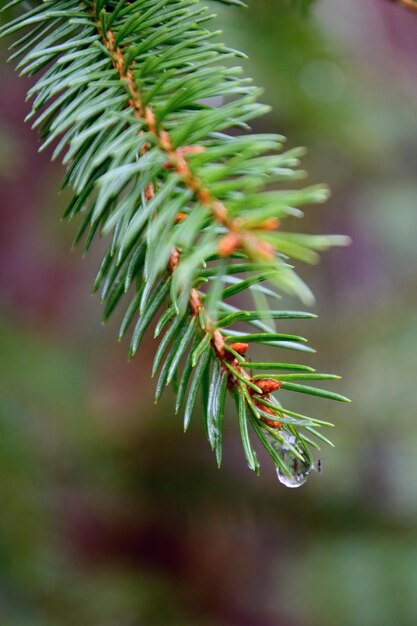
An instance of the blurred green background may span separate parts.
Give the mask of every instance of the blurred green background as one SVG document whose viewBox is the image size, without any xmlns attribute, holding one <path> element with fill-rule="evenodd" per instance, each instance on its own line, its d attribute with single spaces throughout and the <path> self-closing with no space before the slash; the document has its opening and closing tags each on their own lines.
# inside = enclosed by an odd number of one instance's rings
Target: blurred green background
<svg viewBox="0 0 417 626">
<path fill-rule="evenodd" d="M 250 54 L 246 68 L 265 89 L 264 100 L 273 105 L 273 113 L 257 123 L 257 130 L 283 132 L 289 136 L 288 146 L 309 146 L 303 165 L 309 172 L 308 182 L 328 181 L 334 195 L 325 207 L 307 209 L 306 219 L 290 226 L 313 233 L 338 232 L 352 235 L 354 245 L 325 254 L 319 267 L 299 269 L 315 290 L 319 317 L 302 328 L 318 351 L 311 361 L 319 370 L 340 372 L 344 379 L 333 388 L 351 397 L 354 404 L 340 407 L 318 399 L 299 400 L 296 409 L 336 422 L 333 436 L 337 449 L 322 450 L 323 475 L 315 474 L 302 490 L 288 491 L 277 482 L 272 464 L 265 457 L 260 479 L 246 469 L 233 407 L 225 420 L 225 463 L 219 472 L 197 418 L 187 436 L 182 435 L 181 419 L 174 417 L 169 391 L 155 409 L 150 381 L 151 336 L 134 362 L 127 364 L 127 346 L 116 344 L 117 317 L 105 327 L 100 325 L 100 301 L 89 292 L 103 247 L 99 243 L 86 259 L 69 247 L 75 227 L 58 221 L 66 200 L 56 192 L 63 171 L 37 152 L 37 137 L 22 121 L 30 106 L 24 102 L 28 82 L 17 78 L 1 49 L 0 148 L 0 315 L 0 624 L 7 626 L 410 626 L 417 624 L 417 288 L 417 114 L 417 15 L 384 0 L 318 0 L 308 17 L 285 0 L 252 0 L 247 11 L 217 8 L 225 39 Z"/>
</svg>

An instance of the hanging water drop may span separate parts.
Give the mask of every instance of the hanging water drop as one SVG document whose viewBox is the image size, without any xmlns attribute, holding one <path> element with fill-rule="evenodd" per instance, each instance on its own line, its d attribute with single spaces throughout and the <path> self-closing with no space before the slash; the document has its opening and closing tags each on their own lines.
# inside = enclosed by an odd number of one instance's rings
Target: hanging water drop
<svg viewBox="0 0 417 626">
<path fill-rule="evenodd" d="M 307 480 L 314 467 L 310 460 L 303 450 L 296 442 L 295 436 L 283 432 L 279 433 L 284 437 L 284 441 L 279 441 L 271 435 L 268 439 L 271 445 L 273 446 L 279 457 L 288 469 L 289 474 L 277 466 L 276 469 L 278 480 L 284 485 L 289 488 L 296 488 L 302 486 Z M 294 449 L 303 457 L 301 458 L 294 453 Z"/>
</svg>

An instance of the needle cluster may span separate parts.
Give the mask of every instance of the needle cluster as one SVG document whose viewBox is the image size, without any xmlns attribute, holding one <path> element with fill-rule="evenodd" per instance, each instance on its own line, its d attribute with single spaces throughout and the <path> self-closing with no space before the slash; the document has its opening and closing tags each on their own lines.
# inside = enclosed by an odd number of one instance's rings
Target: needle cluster
<svg viewBox="0 0 417 626">
<path fill-rule="evenodd" d="M 319 251 L 348 243 L 345 237 L 286 233 L 281 224 L 288 216 L 302 217 L 301 206 L 325 201 L 328 192 L 324 186 L 290 189 L 286 186 L 303 176 L 298 167 L 302 149 L 284 150 L 282 135 L 251 133 L 249 122 L 269 110 L 258 102 L 259 91 L 234 63 L 242 54 L 218 41 L 218 33 L 208 27 L 214 17 L 201 0 L 44 0 L 30 9 L 23 0 L 13 0 L 5 5 L 7 19 L 0 35 L 15 37 L 10 49 L 21 75 L 39 76 L 28 94 L 32 101 L 31 119 L 40 136 L 42 151 L 51 145 L 54 159 L 60 158 L 67 169 L 62 185 L 74 191 L 64 217 L 78 222 L 75 244 L 81 240 L 87 251 L 96 235 L 109 237 L 109 245 L 94 283 L 94 291 L 101 290 L 105 320 L 124 302 L 126 306 L 119 337 L 130 334 L 129 354 L 133 358 L 148 326 L 159 339 L 153 366 L 157 401 L 168 384 L 173 384 L 176 394 L 176 412 L 183 411 L 186 431 L 200 393 L 208 439 L 220 466 L 222 455 L 222 427 L 227 393 L 236 398 L 239 428 L 248 465 L 257 472 L 259 465 L 250 434 L 256 434 L 282 473 L 290 473 L 273 442 L 293 446 L 294 455 L 309 460 L 318 440 L 329 442 L 320 430 L 331 424 L 300 414 L 279 400 L 283 390 L 345 401 L 343 396 L 303 383 L 338 377 L 317 373 L 305 364 L 287 362 L 281 353 L 309 351 L 304 337 L 279 331 L 279 320 L 313 318 L 310 312 L 281 310 L 277 304 L 282 292 L 298 296 L 306 305 L 312 301 L 312 293 L 294 270 L 294 262 L 316 263 Z M 252 358 L 254 344 L 274 347 L 277 355 L 271 362 Z M 242 5 L 239 0 L 223 0 L 228 5 Z"/>
</svg>

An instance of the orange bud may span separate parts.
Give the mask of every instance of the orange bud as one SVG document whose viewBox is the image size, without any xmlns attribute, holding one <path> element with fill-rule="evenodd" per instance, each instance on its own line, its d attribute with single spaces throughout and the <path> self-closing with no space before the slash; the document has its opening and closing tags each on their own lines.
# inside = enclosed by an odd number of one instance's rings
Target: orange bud
<svg viewBox="0 0 417 626">
<path fill-rule="evenodd" d="M 231 253 L 239 247 L 240 243 L 240 238 L 238 234 L 233 232 L 230 232 L 222 238 L 219 243 L 218 248 L 218 253 L 221 257 L 225 257 L 230 256 Z"/>
<path fill-rule="evenodd" d="M 199 310 L 202 306 L 200 297 L 196 289 L 193 288 L 190 293 L 189 301 L 189 305 L 192 313 L 194 315 L 198 315 Z"/>
<path fill-rule="evenodd" d="M 275 256 L 275 251 L 273 247 L 273 246 L 266 242 L 259 242 L 257 248 L 258 253 L 260 257 L 265 259 L 266 260 L 270 260 L 274 258 Z"/>
<path fill-rule="evenodd" d="M 219 330 L 215 330 L 213 334 L 213 339 L 212 339 L 214 347 L 218 355 L 222 357 L 224 356 L 224 338 L 220 331 Z"/>
<path fill-rule="evenodd" d="M 264 416 L 261 415 L 261 421 L 270 427 L 270 428 L 279 429 L 282 427 L 282 423 L 278 421 L 269 419 Z M 263 407 L 263 411 L 266 408 L 268 407 Z"/>
<path fill-rule="evenodd" d="M 225 341 L 223 336 L 218 329 L 213 333 L 212 342 L 217 353 L 220 357 L 224 357 L 224 347 Z"/>
<path fill-rule="evenodd" d="M 227 210 L 223 203 L 216 201 L 213 208 L 213 212 L 215 219 L 221 223 L 225 223 L 227 220 L 228 215 Z"/>
<path fill-rule="evenodd" d="M 145 110 L 145 119 L 149 129 L 151 132 L 155 132 L 156 126 L 156 119 L 153 111 L 151 107 L 147 106 Z"/>
<path fill-rule="evenodd" d="M 184 155 L 189 154 L 197 154 L 205 151 L 205 147 L 197 145 L 194 145 L 190 146 L 184 146 L 177 148 L 176 152 Z"/>
<path fill-rule="evenodd" d="M 282 427 L 282 423 L 278 421 L 275 419 L 269 419 L 263 415 L 260 416 L 261 421 L 267 425 L 271 428 L 279 429 Z M 257 403 L 258 408 L 259 408 L 265 413 L 267 413 L 273 416 L 275 416 L 276 415 L 273 409 L 270 407 L 258 404 Z"/>
<path fill-rule="evenodd" d="M 268 419 L 265 415 L 261 415 L 261 422 L 262 422 L 271 428 L 282 428 L 282 423 L 275 419 Z M 259 404 L 255 403 L 259 410 L 260 409 L 265 413 L 267 413 L 276 417 L 275 411 L 268 406 L 264 406 L 263 404 Z"/>
<path fill-rule="evenodd" d="M 260 224 L 259 228 L 262 230 L 267 231 L 271 231 L 276 230 L 279 226 L 281 221 L 277 218 L 273 217 L 268 219 L 267 219 L 263 222 Z"/>
<path fill-rule="evenodd" d="M 263 394 L 268 394 L 278 390 L 281 386 L 281 382 L 279 380 L 269 379 L 261 379 L 263 380 L 258 380 L 254 381 L 257 386 L 261 389 Z"/>
<path fill-rule="evenodd" d="M 230 346 L 234 351 L 243 356 L 247 351 L 249 347 L 249 344 L 245 343 L 237 342 L 230 345 Z"/>
<path fill-rule="evenodd" d="M 190 174 L 190 172 L 188 164 L 184 157 L 181 153 L 176 152 L 175 155 L 175 167 L 177 171 L 183 178 L 186 182 Z"/>
<path fill-rule="evenodd" d="M 235 232 L 239 232 L 246 229 L 246 223 L 244 219 L 242 218 L 236 217 L 238 218 L 233 218 L 230 223 L 230 230 L 234 231 Z"/>
<path fill-rule="evenodd" d="M 147 185 L 145 189 L 145 196 L 146 200 L 149 200 L 153 198 L 154 196 L 154 187 L 152 183 L 151 183 Z"/>
<path fill-rule="evenodd" d="M 203 205 L 207 205 L 210 203 L 211 199 L 210 193 L 207 188 L 202 188 L 198 190 L 198 198 L 199 202 Z"/>
<path fill-rule="evenodd" d="M 168 265 L 168 269 L 170 273 L 172 273 L 180 262 L 180 254 L 177 248 L 174 248 L 169 259 Z"/>
<path fill-rule="evenodd" d="M 264 241 L 260 239 L 251 232 L 246 231 L 241 235 L 242 239 L 242 243 L 249 253 L 252 256 L 262 260 L 269 261 L 275 258 L 275 250 L 269 243 Z"/>
<path fill-rule="evenodd" d="M 178 212 L 180 213 L 177 213 L 174 223 L 177 224 L 183 221 L 187 218 L 187 214 L 182 212 Z"/>
<path fill-rule="evenodd" d="M 159 135 L 160 145 L 162 149 L 168 153 L 172 151 L 172 146 L 170 138 L 167 132 L 163 130 L 159 133 Z"/>
</svg>

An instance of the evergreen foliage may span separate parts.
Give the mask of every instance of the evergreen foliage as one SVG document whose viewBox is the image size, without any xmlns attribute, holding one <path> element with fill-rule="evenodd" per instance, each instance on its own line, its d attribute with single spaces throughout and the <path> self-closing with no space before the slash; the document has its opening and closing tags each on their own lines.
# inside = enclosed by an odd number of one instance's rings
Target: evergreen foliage
<svg viewBox="0 0 417 626">
<path fill-rule="evenodd" d="M 94 291 L 101 291 L 105 321 L 122 301 L 126 309 L 120 329 L 120 339 L 130 332 L 129 356 L 134 357 L 149 326 L 160 339 L 153 365 L 157 401 L 170 382 L 176 391 L 176 412 L 183 411 L 186 431 L 200 396 L 208 439 L 220 466 L 222 457 L 222 427 L 226 396 L 230 392 L 236 399 L 239 428 L 248 466 L 257 472 L 259 466 L 251 435 L 254 431 L 271 456 L 281 475 L 291 478 L 298 472 L 297 461 L 311 466 L 311 448 L 318 448 L 317 439 L 330 443 L 320 430 L 331 424 L 293 411 L 273 395 L 280 389 L 343 401 L 347 398 L 297 381 L 331 380 L 339 377 L 315 372 L 311 367 L 283 360 L 282 351 L 311 351 L 303 337 L 278 331 L 276 320 L 313 318 L 312 313 L 277 309 L 280 291 L 298 296 L 305 304 L 312 303 L 312 293 L 294 270 L 293 261 L 316 262 L 320 251 L 349 242 L 345 237 L 286 233 L 280 226 L 286 216 L 301 217 L 301 206 L 326 200 L 327 190 L 323 185 L 288 191 L 283 185 L 296 181 L 304 174 L 297 169 L 302 149 L 283 150 L 284 137 L 272 134 L 252 134 L 247 123 L 269 110 L 257 101 L 259 92 L 232 62 L 243 54 L 224 45 L 207 25 L 214 17 L 200 0 L 45 0 L 33 6 L 25 0 L 12 0 L 5 5 L 7 21 L 0 34 L 15 37 L 11 54 L 21 75 L 41 75 L 28 93 L 33 102 L 30 118 L 41 136 L 41 150 L 53 146 L 53 159 L 61 158 L 67 169 L 63 184 L 74 192 L 64 217 L 79 220 L 75 243 L 82 241 L 87 251 L 96 234 L 110 237 L 110 244 L 94 283 Z M 254 362 L 248 357 L 253 343 L 276 347 L 275 362 Z M 254 310 L 241 309 L 251 296 Z M 239 0 L 222 0 L 225 5 L 243 5 Z"/>
</svg>

